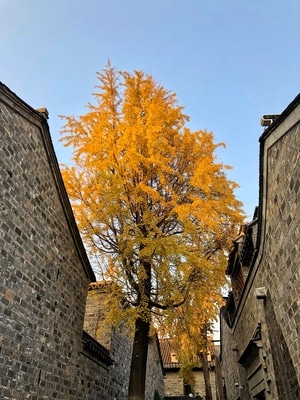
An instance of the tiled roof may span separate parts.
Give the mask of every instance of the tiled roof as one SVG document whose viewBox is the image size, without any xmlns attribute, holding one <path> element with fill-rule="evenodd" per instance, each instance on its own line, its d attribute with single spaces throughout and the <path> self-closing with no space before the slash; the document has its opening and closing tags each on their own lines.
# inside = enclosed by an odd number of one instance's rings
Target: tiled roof
<svg viewBox="0 0 300 400">
<path fill-rule="evenodd" d="M 176 358 L 177 351 L 175 346 L 170 339 L 159 339 L 159 342 L 162 360 L 163 364 L 163 368 L 166 369 L 171 370 L 169 369 L 177 370 L 181 367 L 181 363 L 176 360 L 176 363 L 174 359 L 175 358 Z M 218 355 L 220 352 L 220 346 L 213 344 L 211 346 L 210 353 L 213 355 Z M 209 368 L 214 368 L 215 364 L 214 359 L 208 361 Z M 199 361 L 194 365 L 196 369 L 200 368 L 201 369 L 202 368 L 201 363 L 200 364 Z M 172 361 L 172 355 L 174 355 L 173 359 Z"/>
<path fill-rule="evenodd" d="M 171 354 L 174 350 L 172 347 L 172 341 L 168 339 L 160 339 L 159 341 L 162 359 L 163 363 L 163 367 L 166 369 L 177 369 L 181 366 L 179 362 L 172 362 Z"/>
</svg>

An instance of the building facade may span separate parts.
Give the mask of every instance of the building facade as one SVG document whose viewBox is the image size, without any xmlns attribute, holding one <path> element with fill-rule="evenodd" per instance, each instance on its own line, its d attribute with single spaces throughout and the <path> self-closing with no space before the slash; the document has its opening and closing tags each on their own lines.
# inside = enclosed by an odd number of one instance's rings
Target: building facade
<svg viewBox="0 0 300 400">
<path fill-rule="evenodd" d="M 114 348 L 106 347 L 98 341 L 96 336 L 84 331 L 85 308 L 89 284 L 96 280 L 84 249 L 64 186 L 50 136 L 46 109 L 34 110 L 0 82 L 0 399 L 25 400 L 55 399 L 64 400 L 126 400 L 128 384 L 126 375 L 130 368 L 130 354 L 123 354 L 124 349 L 130 350 L 119 337 L 114 338 Z M 147 388 L 147 400 L 153 400 L 155 391 L 163 393 L 163 381 L 154 347 L 154 353 L 149 355 L 149 363 L 154 362 L 157 369 L 156 380 L 150 382 Z"/>
<path fill-rule="evenodd" d="M 195 366 L 192 371 L 195 384 L 193 388 L 186 384 L 180 374 L 180 369 L 181 365 L 177 357 L 176 349 L 172 345 L 172 341 L 165 339 L 160 339 L 160 345 L 164 371 L 164 391 L 166 400 L 183 400 L 192 396 L 197 399 L 205 398 L 206 389 L 205 384 L 204 375 L 201 363 L 198 356 L 195 356 Z M 215 355 L 212 347 L 211 351 L 208 354 L 208 360 L 209 376 L 212 395 L 212 399 L 216 400 L 216 385 L 215 362 Z"/>
<path fill-rule="evenodd" d="M 114 388 L 114 394 L 117 399 L 126 399 L 128 392 L 130 373 L 130 369 L 133 341 L 133 336 L 129 335 L 121 325 L 119 328 L 112 327 L 106 320 L 107 309 L 109 306 L 108 297 L 110 290 L 110 282 L 92 282 L 89 286 L 84 324 L 84 330 L 91 336 L 104 346 L 108 350 L 111 357 L 114 361 L 109 370 L 109 376 L 110 386 Z M 164 380 L 162 359 L 158 340 L 156 336 L 149 337 L 146 379 L 146 391 L 145 396 L 146 400 L 153 400 L 156 392 L 162 400 L 164 396 L 164 388 L 163 384 Z"/>
<path fill-rule="evenodd" d="M 296 400 L 300 399 L 300 228 L 300 212 L 299 208 L 300 186 L 300 96 L 299 94 L 280 116 L 272 116 L 269 127 L 265 130 L 260 139 L 260 160 L 259 205 L 254 214 L 253 221 L 241 228 L 240 234 L 234 242 L 233 249 L 229 256 L 229 262 L 227 271 L 232 283 L 232 290 L 227 299 L 227 303 L 221 313 L 221 360 L 224 385 L 228 400 L 248 400 L 252 399 L 267 400 Z"/>
</svg>

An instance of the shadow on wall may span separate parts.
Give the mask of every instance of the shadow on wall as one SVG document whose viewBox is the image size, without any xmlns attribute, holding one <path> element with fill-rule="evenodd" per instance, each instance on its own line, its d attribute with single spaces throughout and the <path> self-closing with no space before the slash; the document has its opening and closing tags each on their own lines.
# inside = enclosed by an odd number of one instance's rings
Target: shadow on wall
<svg viewBox="0 0 300 400">
<path fill-rule="evenodd" d="M 289 393 L 289 400 L 300 400 L 300 388 L 293 362 L 281 328 L 276 318 L 272 298 L 268 292 L 266 304 L 266 323 L 269 334 L 271 351 L 274 364 L 274 370 L 279 400 L 286 400 L 286 394 Z"/>
</svg>

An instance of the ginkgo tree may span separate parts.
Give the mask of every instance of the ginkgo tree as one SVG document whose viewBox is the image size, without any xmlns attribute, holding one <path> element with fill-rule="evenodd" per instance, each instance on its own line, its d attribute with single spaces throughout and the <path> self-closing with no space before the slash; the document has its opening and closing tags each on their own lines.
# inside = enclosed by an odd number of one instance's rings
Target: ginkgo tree
<svg viewBox="0 0 300 400">
<path fill-rule="evenodd" d="M 78 117 L 66 116 L 62 134 L 64 145 L 73 147 L 73 166 L 63 168 L 63 177 L 80 231 L 92 263 L 102 271 L 103 278 L 112 280 L 112 298 L 117 304 L 121 299 L 127 306 L 114 314 L 114 318 L 133 321 L 135 330 L 128 398 L 132 400 L 144 399 L 148 341 L 149 332 L 156 316 L 171 318 L 176 308 L 187 302 L 200 287 L 220 289 L 224 281 L 224 253 L 234 237 L 236 227 L 242 218 L 241 203 L 236 199 L 234 191 L 237 184 L 228 179 L 226 174 L 227 166 L 217 160 L 216 151 L 222 144 L 216 144 L 212 133 L 200 130 L 193 132 L 187 126 L 188 119 L 173 92 L 167 90 L 150 76 L 141 71 L 126 72 L 117 70 L 109 63 L 99 75 L 93 104 L 88 104 L 87 114 Z M 112 312 L 121 308 L 111 306 Z"/>
</svg>

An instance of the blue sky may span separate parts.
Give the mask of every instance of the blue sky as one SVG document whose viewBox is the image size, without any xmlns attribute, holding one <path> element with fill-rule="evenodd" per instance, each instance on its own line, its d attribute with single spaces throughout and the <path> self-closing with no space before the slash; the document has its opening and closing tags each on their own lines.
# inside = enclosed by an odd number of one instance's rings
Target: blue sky
<svg viewBox="0 0 300 400">
<path fill-rule="evenodd" d="M 258 140 L 263 131 L 259 122 L 262 114 L 281 113 L 300 91 L 300 5 L 299 0 L 139 0 L 0 0 L 0 80 L 25 101 L 34 108 L 47 107 L 50 115 L 49 125 L 58 160 L 64 163 L 70 163 L 70 151 L 58 142 L 62 122 L 58 115 L 78 115 L 86 113 L 86 106 L 97 83 L 96 71 L 101 71 L 109 59 L 117 69 L 131 71 L 142 70 L 150 74 L 166 88 L 176 93 L 180 103 L 190 117 L 189 125 L 193 130 L 204 129 L 214 132 L 216 142 L 225 142 L 228 148 L 219 151 L 220 160 L 233 167 L 228 176 L 241 186 L 236 195 L 243 202 L 246 214 L 251 217 L 258 200 L 258 163 L 259 147 Z"/>
</svg>

